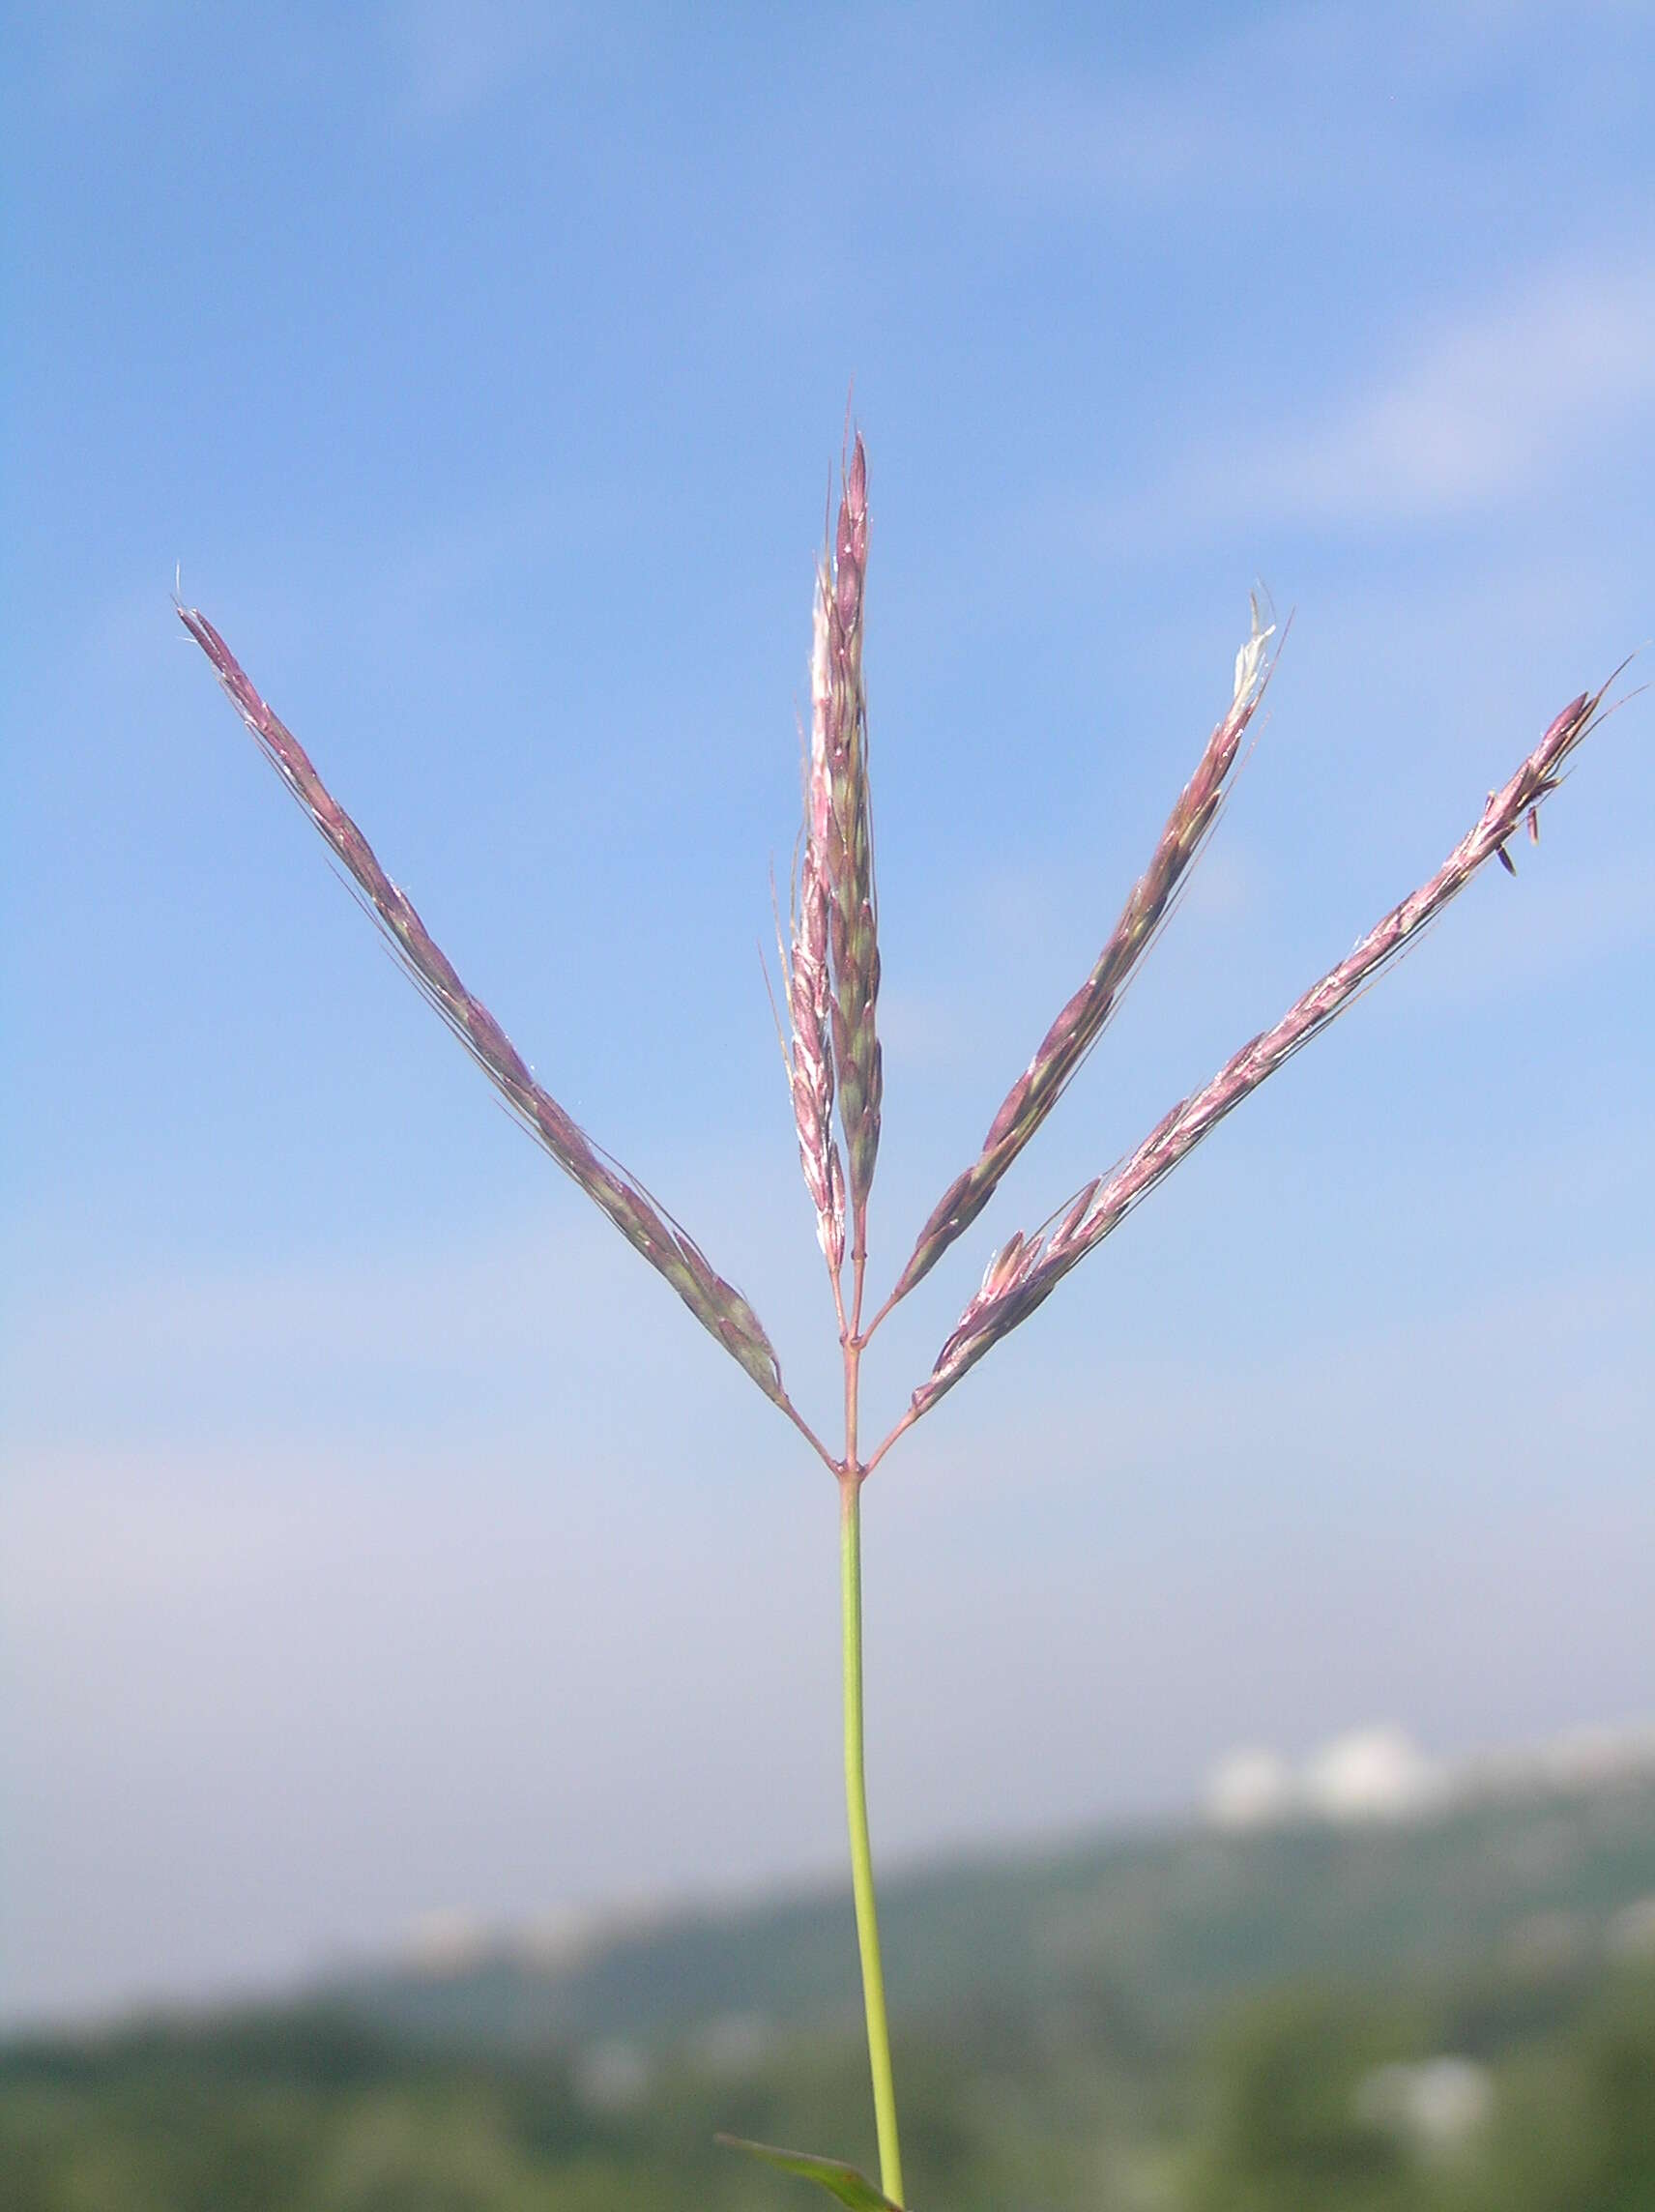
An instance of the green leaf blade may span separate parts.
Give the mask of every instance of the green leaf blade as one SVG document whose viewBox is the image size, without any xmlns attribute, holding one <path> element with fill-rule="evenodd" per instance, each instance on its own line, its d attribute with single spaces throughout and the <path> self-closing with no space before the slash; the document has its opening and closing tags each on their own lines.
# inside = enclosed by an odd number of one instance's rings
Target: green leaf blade
<svg viewBox="0 0 1655 2212">
<path fill-rule="evenodd" d="M 844 2162 L 794 2151 L 720 2133 L 715 2139 L 722 2145 L 761 2159 L 783 2171 L 818 2183 L 851 2212 L 903 2212 L 861 2172 Z"/>
</svg>

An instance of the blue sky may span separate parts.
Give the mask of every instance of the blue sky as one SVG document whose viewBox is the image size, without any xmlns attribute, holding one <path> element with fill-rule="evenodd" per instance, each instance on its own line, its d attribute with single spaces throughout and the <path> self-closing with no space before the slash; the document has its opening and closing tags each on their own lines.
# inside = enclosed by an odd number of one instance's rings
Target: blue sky
<svg viewBox="0 0 1655 2212">
<path fill-rule="evenodd" d="M 806 1410 L 831 1406 L 833 1347 L 758 962 L 794 830 L 813 561 L 852 380 L 873 472 L 869 646 L 888 1089 L 873 1237 L 884 1280 L 1098 946 L 1219 711 L 1257 577 L 1294 622 L 1249 765 L 1196 884 L 1108 1038 L 988 1217 L 892 1323 L 868 1378 L 876 1421 L 926 1369 L 991 1247 L 1111 1161 L 1438 861 L 1559 707 L 1651 637 L 1655 554 L 1655 25 L 1640 8 L 984 10 L 200 9 L 113 4 L 7 10 L 9 808 L 5 1562 L 6 2009 L 28 2016 L 256 1983 L 394 1941 L 430 1910 L 516 1918 L 608 1899 L 811 1876 L 837 1868 L 834 1497 L 788 1429 L 505 1116 L 344 898 L 170 614 L 174 564 L 551 1090 L 677 1210 L 759 1306 Z M 1402 970 L 1243 1111 L 892 1457 L 867 1497 L 875 1838 L 891 1857 L 1185 1805 L 1219 1754 L 1393 1717 L 1446 1754 L 1650 1711 L 1653 753 L 1643 699 L 1595 736 L 1515 882 L 1480 881 Z"/>
</svg>

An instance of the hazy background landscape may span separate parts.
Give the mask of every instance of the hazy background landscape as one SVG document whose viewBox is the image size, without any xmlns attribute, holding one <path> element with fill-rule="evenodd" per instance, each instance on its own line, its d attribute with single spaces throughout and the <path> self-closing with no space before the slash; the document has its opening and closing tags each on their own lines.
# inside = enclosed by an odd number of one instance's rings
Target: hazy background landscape
<svg viewBox="0 0 1655 2212">
<path fill-rule="evenodd" d="M 165 0 L 5 7 L 5 1480 L 0 1488 L 0 1954 L 7 2128 L 97 2141 L 157 2116 L 211 2043 L 74 2040 L 153 2006 L 305 2003 L 223 2064 L 316 2143 L 344 1965 L 477 1932 L 633 1928 L 707 1900 L 822 2029 L 765 2046 L 755 2124 L 860 2110 L 853 2037 L 780 1939 L 779 1897 L 833 1917 L 842 1877 L 833 1496 L 795 1438 L 493 1104 L 278 797 L 168 603 L 177 567 L 538 1074 L 742 1285 L 813 1414 L 831 1407 L 835 1349 L 760 975 L 792 843 L 813 563 L 853 380 L 872 461 L 868 661 L 885 981 L 886 1133 L 872 1234 L 881 1288 L 1105 933 L 1228 696 L 1256 578 L 1293 616 L 1257 744 L 1191 891 L 1111 1033 L 990 1214 L 902 1309 L 869 1358 L 869 1423 L 882 1430 L 928 1367 L 991 1249 L 1135 1142 L 1441 859 L 1557 710 L 1649 638 L 1655 568 L 1655 24 L 1638 8 L 677 11 L 446 4 L 208 11 Z M 1084 2202 L 1110 2110 L 1154 2192 L 1216 2115 L 1278 1981 L 1414 2024 L 1354 2031 L 1348 2073 L 1457 2052 L 1584 2082 L 1624 2006 L 1648 2005 L 1623 1914 L 1654 1892 L 1645 1794 L 1598 1781 L 1642 1841 L 1554 1909 L 1589 1933 L 1482 2043 L 1465 1993 L 1511 1974 L 1506 1919 L 1482 1921 L 1463 1965 L 1415 1958 L 1430 1878 L 1396 1874 L 1395 1956 L 1283 1935 L 1184 1986 L 1158 1936 L 1139 1983 L 1100 1937 L 1083 1988 L 1006 1969 L 1006 2044 L 923 1980 L 938 1870 L 1003 1864 L 981 1944 L 1054 1851 L 1129 1893 L 1109 1929 L 1155 1928 L 1204 1850 L 1275 1880 L 1300 1834 L 1329 1838 L 1329 1897 L 1369 1878 L 1356 1836 L 1477 1861 L 1480 1819 L 1425 1797 L 1390 1827 L 1333 1826 L 1290 1789 L 1272 1827 L 1212 1829 L 1221 1767 L 1263 1798 L 1352 1731 L 1401 1729 L 1406 1781 L 1652 1719 L 1655 808 L 1649 705 L 1613 717 L 1519 856 L 1230 1124 L 894 1455 L 866 1498 L 870 1782 L 917 2106 L 991 2110 L 963 2085 L 1003 2079 L 1006 2154 L 1049 2132 L 1079 2163 L 1044 2200 Z M 676 2084 L 733 1993 L 677 2015 L 552 2022 L 524 2062 L 559 2157 L 634 2160 L 638 2201 L 720 2098 Z M 397 2110 L 417 2010 L 350 2013 L 375 2111 Z M 597 2126 L 588 2044 L 645 2051 L 642 2100 Z M 915 2161 L 960 2204 L 996 2186 L 940 2136 Z"/>
<path fill-rule="evenodd" d="M 885 1912 L 913 2203 L 1097 2212 L 1278 2206 L 1438 2212 L 1634 2212 L 1655 2188 L 1655 1735 L 1584 1738 L 1463 1769 L 1432 1767 L 1392 1732 L 1343 1739 L 1271 1794 L 1259 1759 L 1230 1767 L 1200 1824 L 1068 1843 L 1038 1855 L 963 1857 L 888 1885 Z M 96 2036 L 23 2036 L 0 2046 L 0 2157 L 16 2212 L 362 2212 L 416 2205 L 429 2212 L 595 2212 L 609 2205 L 783 2207 L 800 2191 L 713 2143 L 719 2127 L 776 2141 L 827 2140 L 872 2163 L 850 1908 L 838 1884 L 757 1904 L 687 1906 L 519 1929 L 430 1924 L 404 1957 L 342 1967 L 283 2003 L 131 2020 Z"/>
</svg>

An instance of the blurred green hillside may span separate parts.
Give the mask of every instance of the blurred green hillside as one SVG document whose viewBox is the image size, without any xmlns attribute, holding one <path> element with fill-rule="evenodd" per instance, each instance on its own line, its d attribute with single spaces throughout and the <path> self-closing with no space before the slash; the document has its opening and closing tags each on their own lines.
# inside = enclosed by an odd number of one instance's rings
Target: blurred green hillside
<svg viewBox="0 0 1655 2212">
<path fill-rule="evenodd" d="M 920 1872 L 890 1885 L 886 1910 L 909 2184 L 919 2212 L 1655 2212 L 1655 1782 L 1621 1782 L 1466 1807 L 1428 1821 L 1118 1839 L 1045 1857 Z M 445 1965 L 358 1973 L 298 2003 L 0 2046 L 0 2206 L 7 2212 L 586 2212 L 809 2206 L 812 2193 L 713 2147 L 717 2127 L 873 2163 L 848 1902 L 835 1895 L 591 1932 L 555 1953 L 504 1942 L 457 1947 Z"/>
</svg>

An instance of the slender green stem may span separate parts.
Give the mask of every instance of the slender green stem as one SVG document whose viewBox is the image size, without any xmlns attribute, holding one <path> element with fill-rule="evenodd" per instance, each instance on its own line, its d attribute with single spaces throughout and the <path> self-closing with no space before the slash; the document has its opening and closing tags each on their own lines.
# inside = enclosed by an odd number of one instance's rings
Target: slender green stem
<svg viewBox="0 0 1655 2212">
<path fill-rule="evenodd" d="M 844 1730 L 846 1790 L 854 1888 L 883 2192 L 897 2206 L 904 2202 L 894 2090 L 867 1813 L 864 1759 L 859 1498 L 860 1476 L 852 1471 L 841 1478 L 841 1581 L 844 1675 Z"/>
</svg>

